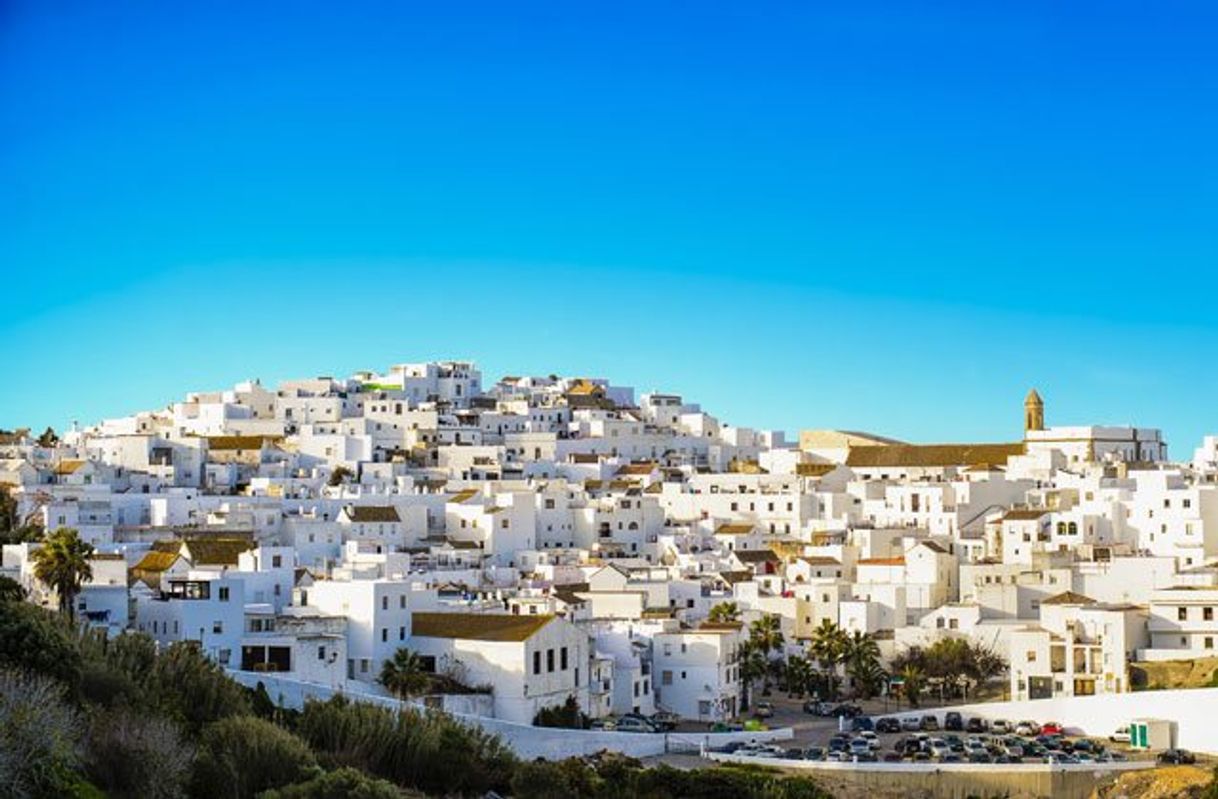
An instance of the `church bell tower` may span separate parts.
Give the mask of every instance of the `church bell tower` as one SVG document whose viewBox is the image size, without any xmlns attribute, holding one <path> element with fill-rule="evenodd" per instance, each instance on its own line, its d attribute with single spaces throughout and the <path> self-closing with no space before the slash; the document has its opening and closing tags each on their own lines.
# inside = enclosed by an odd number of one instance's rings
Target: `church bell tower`
<svg viewBox="0 0 1218 799">
<path fill-rule="evenodd" d="M 1025 433 L 1029 431 L 1040 431 L 1044 429 L 1044 405 L 1043 401 L 1035 389 L 1031 389 L 1025 399 L 1024 406 L 1025 415 L 1024 420 Z"/>
</svg>

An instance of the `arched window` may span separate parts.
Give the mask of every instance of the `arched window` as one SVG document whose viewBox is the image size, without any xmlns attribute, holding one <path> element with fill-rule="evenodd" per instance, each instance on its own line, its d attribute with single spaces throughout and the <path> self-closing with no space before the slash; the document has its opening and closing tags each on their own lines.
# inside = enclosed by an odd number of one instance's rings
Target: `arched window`
<svg viewBox="0 0 1218 799">
<path fill-rule="evenodd" d="M 1069 522 L 1068 531 L 1069 535 L 1077 535 L 1078 531 L 1077 523 L 1072 521 L 1073 522 Z"/>
<path fill-rule="evenodd" d="M 1065 522 L 1058 522 L 1057 527 L 1057 532 L 1060 536 L 1066 534 L 1067 526 Z"/>
</svg>

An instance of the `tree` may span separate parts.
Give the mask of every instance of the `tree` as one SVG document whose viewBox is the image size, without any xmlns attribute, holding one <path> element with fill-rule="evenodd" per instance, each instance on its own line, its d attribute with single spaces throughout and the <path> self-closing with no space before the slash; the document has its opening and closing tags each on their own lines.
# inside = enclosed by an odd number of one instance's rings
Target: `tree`
<svg viewBox="0 0 1218 799">
<path fill-rule="evenodd" d="M 925 676 L 920 667 L 911 664 L 903 667 L 899 674 L 903 680 L 902 691 L 913 708 L 919 707 L 921 694 L 925 684 Z"/>
<path fill-rule="evenodd" d="M 878 689 L 876 682 L 881 679 L 883 672 L 880 662 L 880 653 L 879 646 L 871 635 L 857 631 L 848 637 L 844 638 L 841 652 L 846 671 L 855 687 L 856 692 L 862 694 L 864 698 L 870 698 Z"/>
<path fill-rule="evenodd" d="M 57 593 L 60 612 L 74 619 L 75 609 L 74 598 L 79 592 L 84 582 L 92 578 L 92 569 L 88 559 L 93 555 L 94 547 L 80 539 L 78 532 L 71 528 L 59 528 L 45 537 L 42 544 L 32 555 L 35 576 Z"/>
<path fill-rule="evenodd" d="M 746 641 L 739 647 L 739 669 L 740 677 L 744 689 L 741 704 L 741 711 L 749 710 L 753 686 L 756 681 L 768 675 L 768 660 L 765 654 L 754 644 L 750 641 Z"/>
<path fill-rule="evenodd" d="M 55 678 L 73 688 L 79 680 L 81 659 L 74 637 L 74 631 L 64 617 L 27 602 L 0 602 L 0 666 L 8 665 L 13 668 Z"/>
<path fill-rule="evenodd" d="M 12 544 L 27 543 L 39 540 L 42 536 L 42 529 L 37 524 L 29 523 L 20 516 L 18 502 L 11 494 L 8 488 L 0 485 L 0 544 Z"/>
<path fill-rule="evenodd" d="M 422 658 L 407 648 L 398 648 L 391 659 L 386 660 L 383 665 L 378 680 L 388 691 L 401 698 L 408 698 L 425 693 L 431 685 L 431 677 L 424 667 Z"/>
<path fill-rule="evenodd" d="M 716 604 L 710 610 L 708 616 L 708 621 L 712 623 L 726 623 L 739 622 L 741 613 L 737 603 L 728 601 Z"/>
<path fill-rule="evenodd" d="M 368 776 L 354 768 L 346 767 L 317 776 L 308 781 L 268 791 L 260 795 L 259 799 L 404 799 L 405 793 L 392 783 L 385 780 Z"/>
<path fill-rule="evenodd" d="M 195 642 L 176 642 L 158 655 L 146 683 L 148 692 L 162 712 L 182 724 L 188 733 L 194 735 L 215 721 L 250 713 L 250 705 L 245 690 L 225 674 L 223 668 L 205 656 Z"/>
<path fill-rule="evenodd" d="M 781 618 L 776 614 L 767 614 L 751 623 L 749 641 L 753 648 L 760 652 L 765 662 L 763 690 L 763 695 L 769 695 L 771 690 L 771 678 L 777 676 L 774 654 L 780 651 L 786 641 L 781 629 Z M 781 657 L 776 661 L 781 664 Z"/>
<path fill-rule="evenodd" d="M 7 797 L 37 797 L 70 795 L 70 789 L 79 760 L 78 747 L 80 737 L 78 716 L 67 702 L 63 685 L 48 677 L 3 668 L 0 672 L 0 793 Z"/>
<path fill-rule="evenodd" d="M 814 666 L 808 658 L 800 655 L 792 655 L 787 659 L 785 673 L 787 690 L 789 694 L 801 697 L 814 690 L 817 674 Z"/>
<path fill-rule="evenodd" d="M 192 778 L 192 796 L 213 796 L 219 799 L 251 799 L 261 792 L 304 781 L 318 775 L 319 768 L 314 755 L 304 741 L 272 723 L 250 716 L 234 716 L 213 723 L 204 730 L 199 742 L 199 750 Z"/>
<path fill-rule="evenodd" d="M 343 465 L 338 465 L 332 471 L 328 480 L 329 487 L 336 487 L 341 485 L 353 477 L 352 471 Z"/>
<path fill-rule="evenodd" d="M 810 652 L 820 665 L 826 687 L 830 698 L 836 696 L 837 677 L 836 672 L 845 655 L 847 644 L 847 635 L 835 622 L 824 618 L 820 624 L 813 632 Z"/>
<path fill-rule="evenodd" d="M 12 578 L 5 576 L 0 576 L 0 602 L 19 602 L 25 600 L 25 591 L 19 583 Z"/>
<path fill-rule="evenodd" d="M 557 728 L 582 729 L 586 726 L 587 718 L 582 712 L 575 696 L 571 694 L 563 704 L 543 708 L 537 712 L 533 721 L 533 726 Z"/>
<path fill-rule="evenodd" d="M 48 426 L 42 434 L 38 437 L 37 442 L 38 446 L 44 448 L 52 448 L 58 445 L 60 439 L 52 427 Z"/>
<path fill-rule="evenodd" d="M 126 708 L 96 713 L 91 724 L 87 744 L 86 767 L 91 781 L 113 797 L 147 797 L 151 799 L 174 799 L 181 796 L 191 771 L 194 751 L 184 740 L 178 727 L 163 717 L 145 715 Z"/>
</svg>

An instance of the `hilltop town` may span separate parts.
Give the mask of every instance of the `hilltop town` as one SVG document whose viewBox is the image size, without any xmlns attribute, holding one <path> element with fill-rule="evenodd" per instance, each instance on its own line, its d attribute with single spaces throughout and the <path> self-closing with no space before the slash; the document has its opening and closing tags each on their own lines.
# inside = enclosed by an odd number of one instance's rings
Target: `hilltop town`
<svg viewBox="0 0 1218 799">
<path fill-rule="evenodd" d="M 1208 437 L 1187 462 L 1172 462 L 1156 428 L 1047 425 L 1045 404 L 1035 391 L 1012 403 L 1012 441 L 916 445 L 865 432 L 807 429 L 790 441 L 782 432 L 735 426 L 677 394 L 641 393 L 600 378 L 509 375 L 488 386 L 472 362 L 399 364 L 384 372 L 295 380 L 270 388 L 255 381 L 55 435 L 16 430 L 0 440 L 0 478 L 5 494 L 3 569 L 35 603 L 61 608 L 110 637 L 139 630 L 163 646 L 186 640 L 237 678 L 379 696 L 428 695 L 434 706 L 511 725 L 532 725 L 572 707 L 586 723 L 656 718 L 730 726 L 773 678 L 809 697 L 971 698 L 971 690 L 1016 700 L 1128 693 L 1133 689 L 1131 664 L 1211 657 L 1218 632 L 1218 439 Z M 78 587 L 38 579 L 36 551 L 61 530 L 86 544 L 89 574 Z M 953 639 L 986 664 L 946 677 L 920 663 L 917 655 Z M 424 675 L 419 689 L 394 680 L 405 670 Z"/>
</svg>

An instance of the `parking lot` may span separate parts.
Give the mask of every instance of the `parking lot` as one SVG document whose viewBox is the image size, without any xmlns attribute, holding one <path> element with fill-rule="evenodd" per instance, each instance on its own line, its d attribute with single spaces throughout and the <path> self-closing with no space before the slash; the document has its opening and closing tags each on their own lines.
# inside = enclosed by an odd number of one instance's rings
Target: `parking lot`
<svg viewBox="0 0 1218 799">
<path fill-rule="evenodd" d="M 1014 719 L 992 724 L 984 719 L 963 717 L 947 708 L 926 708 L 913 710 L 880 701 L 816 708 L 826 714 L 840 708 L 859 714 L 857 719 L 846 716 L 817 715 L 807 711 L 801 701 L 779 696 L 758 698 L 772 705 L 774 713 L 763 720 L 770 728 L 789 727 L 796 733 L 794 739 L 777 745 L 758 747 L 759 756 L 870 762 L 1005 763 L 1099 763 L 1150 758 L 1149 754 L 1132 751 L 1123 743 L 1107 740 L 1112 731 L 1086 731 L 1090 735 L 1078 735 L 1076 727 L 1045 726 L 1028 720 Z"/>
</svg>

